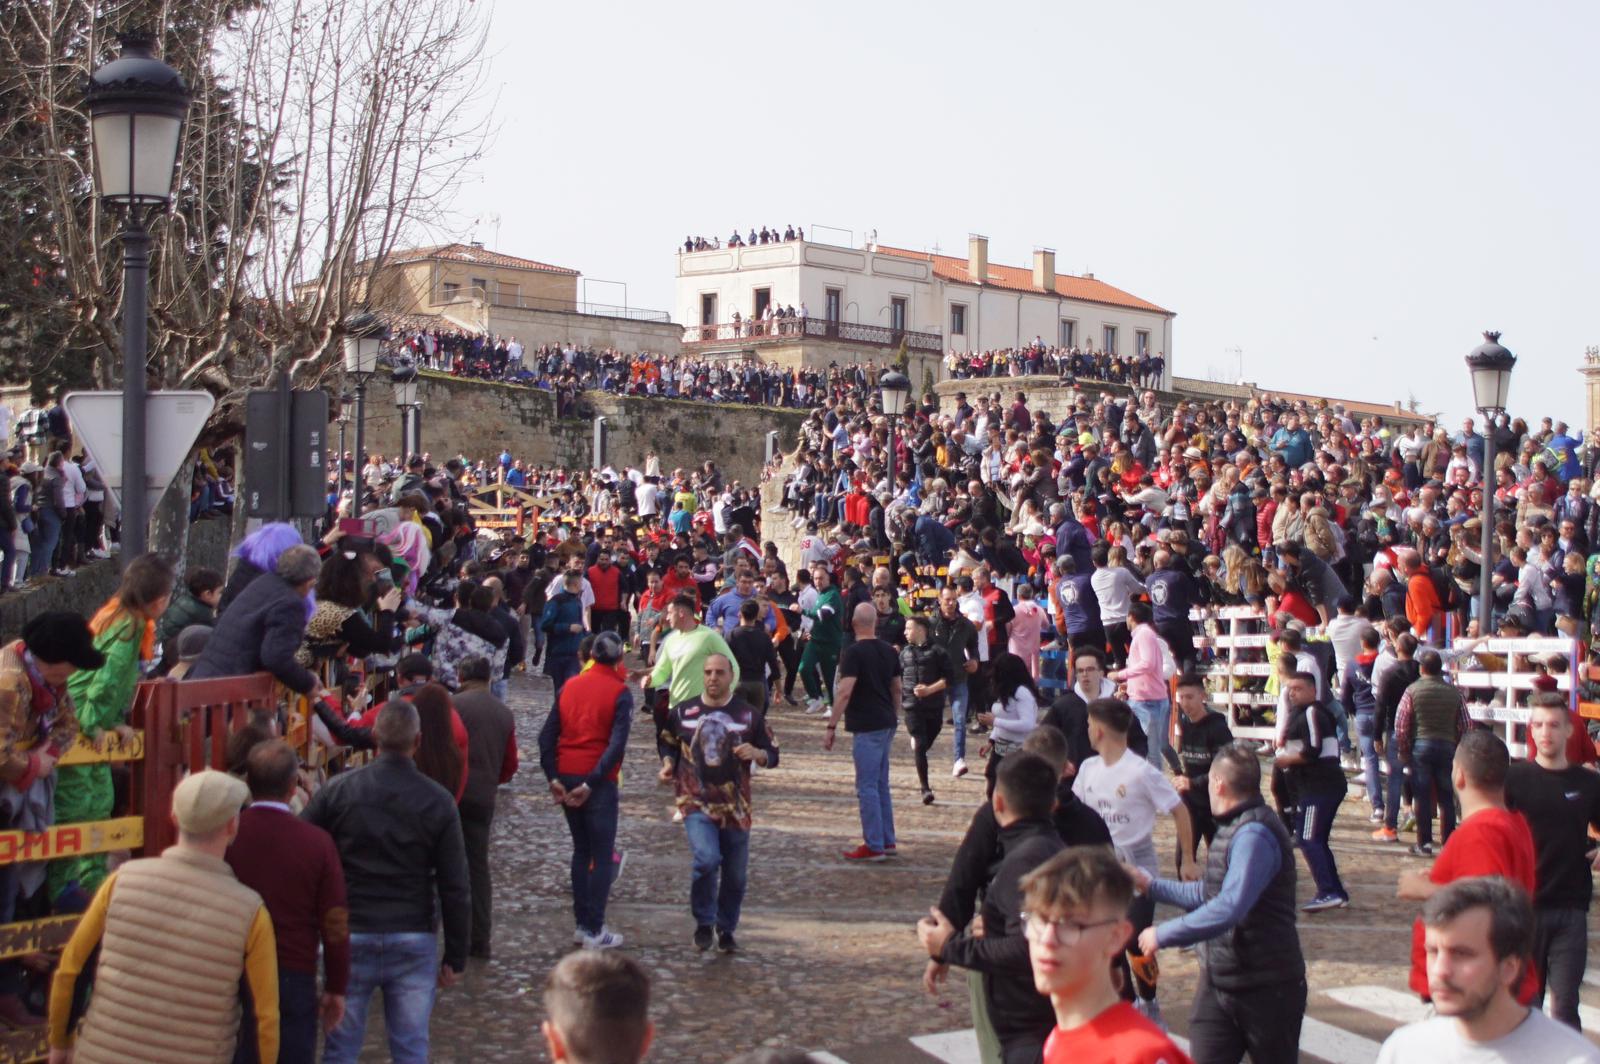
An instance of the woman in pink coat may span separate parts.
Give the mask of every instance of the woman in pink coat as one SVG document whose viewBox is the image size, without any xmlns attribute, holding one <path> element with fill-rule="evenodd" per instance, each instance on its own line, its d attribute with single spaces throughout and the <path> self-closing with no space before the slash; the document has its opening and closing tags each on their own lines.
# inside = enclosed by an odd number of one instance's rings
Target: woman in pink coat
<svg viewBox="0 0 1600 1064">
<path fill-rule="evenodd" d="M 1018 601 L 1015 605 L 1015 616 L 1009 626 L 1009 651 L 1021 658 L 1027 664 L 1030 676 L 1037 680 L 1042 630 L 1047 620 L 1047 612 L 1034 600 L 1034 589 L 1030 584 L 1024 583 L 1017 590 Z"/>
</svg>

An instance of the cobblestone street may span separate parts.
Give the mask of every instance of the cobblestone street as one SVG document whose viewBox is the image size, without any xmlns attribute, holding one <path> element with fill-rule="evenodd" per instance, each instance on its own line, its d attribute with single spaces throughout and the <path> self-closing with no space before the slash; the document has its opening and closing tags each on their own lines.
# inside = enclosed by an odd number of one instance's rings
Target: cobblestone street
<svg viewBox="0 0 1600 1064">
<path fill-rule="evenodd" d="M 983 792 L 981 763 L 961 782 L 948 779 L 949 730 L 934 750 L 942 770 L 935 806 L 921 806 L 904 731 L 898 738 L 893 780 L 901 857 L 878 865 L 847 867 L 838 852 L 860 841 L 848 742 L 824 754 L 821 721 L 784 707 L 773 714 L 783 764 L 756 777 L 749 885 L 736 955 L 700 954 L 690 943 L 687 846 L 672 816 L 670 789 L 656 780 L 652 730 L 646 718 L 636 717 L 624 766 L 619 844 L 627 853 L 625 873 L 613 892 L 608 921 L 654 978 L 655 1062 L 719 1062 L 755 1046 L 794 1046 L 826 1051 L 852 1064 L 967 1060 L 960 1049 L 923 1052 L 908 1039 L 971 1027 L 964 983 L 954 971 L 946 1000 L 934 1002 L 921 989 L 922 959 L 911 927 L 938 894 L 959 838 Z M 551 696 L 543 677 L 517 677 L 510 691 L 523 758 L 517 779 L 502 789 L 493 842 L 496 919 L 492 961 L 473 960 L 461 984 L 443 994 L 433 1016 L 433 1059 L 444 1063 L 546 1060 L 539 1032 L 542 984 L 550 967 L 571 947 L 573 925 L 567 883 L 569 836 L 538 771 L 536 735 Z M 1395 876 L 1412 862 L 1401 848 L 1371 842 L 1358 788 L 1340 816 L 1334 847 L 1353 901 L 1350 908 L 1300 920 L 1312 985 L 1304 1060 L 1371 1061 L 1382 1038 L 1402 1020 L 1411 908 L 1393 897 Z M 1162 998 L 1173 1032 L 1182 1034 L 1197 972 L 1193 956 L 1163 950 Z M 388 1060 L 376 1006 L 364 1059 Z M 1170 829 L 1163 825 L 1161 853 L 1171 853 Z M 1301 895 L 1311 896 L 1302 865 Z"/>
</svg>

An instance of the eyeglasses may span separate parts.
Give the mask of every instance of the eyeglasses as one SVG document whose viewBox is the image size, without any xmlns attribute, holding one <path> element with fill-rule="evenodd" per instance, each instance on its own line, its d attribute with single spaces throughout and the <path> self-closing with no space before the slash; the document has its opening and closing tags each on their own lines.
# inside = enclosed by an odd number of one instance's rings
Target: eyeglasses
<svg viewBox="0 0 1600 1064">
<path fill-rule="evenodd" d="M 1039 915 L 1023 912 L 1021 916 L 1024 924 L 1024 933 L 1027 938 L 1042 945 L 1048 944 L 1052 940 L 1062 946 L 1072 946 L 1080 941 L 1084 933 L 1095 928 L 1113 925 L 1121 921 L 1121 916 L 1088 923 L 1067 919 L 1049 920 Z"/>
</svg>

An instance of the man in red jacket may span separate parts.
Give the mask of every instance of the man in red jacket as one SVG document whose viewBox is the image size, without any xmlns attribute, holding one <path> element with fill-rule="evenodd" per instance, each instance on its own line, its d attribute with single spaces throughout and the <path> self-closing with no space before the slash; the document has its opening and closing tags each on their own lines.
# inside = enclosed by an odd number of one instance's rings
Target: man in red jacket
<svg viewBox="0 0 1600 1064">
<path fill-rule="evenodd" d="M 576 929 L 573 941 L 588 949 L 606 949 L 621 946 L 624 937 L 604 926 L 605 911 L 614 875 L 613 853 L 618 821 L 618 778 L 631 724 L 633 701 L 622 666 L 623 643 L 615 633 L 605 631 L 595 638 L 591 651 L 592 666 L 565 683 L 539 735 L 541 767 L 549 781 L 552 798 L 563 809 L 574 843 L 571 872 Z"/>
<path fill-rule="evenodd" d="M 343 1018 L 350 967 L 349 917 L 343 871 L 335 843 L 326 831 L 297 817 L 290 808 L 299 781 L 297 752 L 282 739 L 259 743 L 249 754 L 247 778 L 253 802 L 240 813 L 238 832 L 225 857 L 240 882 L 260 894 L 273 923 L 278 961 L 281 1060 L 315 1060 L 319 1013 L 324 1027 L 331 1030 Z M 326 984 L 319 1000 L 317 989 L 317 953 L 321 942 Z"/>
<path fill-rule="evenodd" d="M 627 615 L 623 608 L 622 570 L 613 564 L 612 551 L 608 547 L 600 552 L 594 565 L 588 568 L 586 575 L 594 593 L 594 603 L 591 610 L 591 632 L 611 631 L 626 639 L 627 629 Z"/>
</svg>

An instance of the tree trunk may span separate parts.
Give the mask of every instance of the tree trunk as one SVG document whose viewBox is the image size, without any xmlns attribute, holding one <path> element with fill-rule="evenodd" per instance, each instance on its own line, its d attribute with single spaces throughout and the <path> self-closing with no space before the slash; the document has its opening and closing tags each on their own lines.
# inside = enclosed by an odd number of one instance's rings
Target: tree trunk
<svg viewBox="0 0 1600 1064">
<path fill-rule="evenodd" d="M 196 460 L 191 456 L 182 463 L 174 479 L 156 506 L 151 516 L 148 544 L 151 552 L 159 554 L 172 562 L 178 582 L 184 578 L 188 551 L 190 494 Z"/>
</svg>

